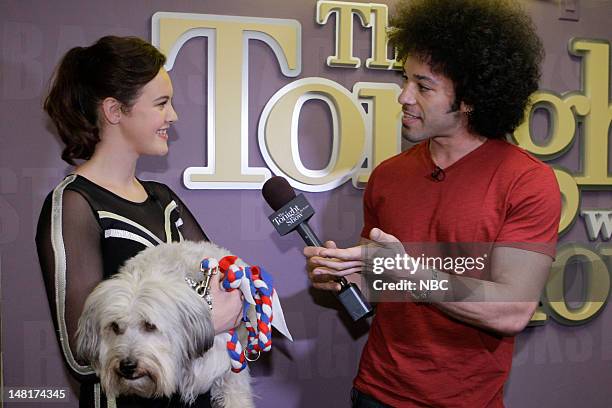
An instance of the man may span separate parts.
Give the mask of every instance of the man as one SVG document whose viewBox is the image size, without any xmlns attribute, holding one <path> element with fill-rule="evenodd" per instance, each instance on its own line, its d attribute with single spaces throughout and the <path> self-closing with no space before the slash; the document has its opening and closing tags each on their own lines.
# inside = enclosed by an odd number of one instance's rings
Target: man
<svg viewBox="0 0 612 408">
<path fill-rule="evenodd" d="M 514 335 L 520 332 L 531 319 L 554 257 L 561 203 L 558 185 L 551 169 L 505 139 L 522 122 L 529 97 L 537 88 L 543 51 L 531 21 L 517 4 L 502 0 L 413 0 L 399 6 L 390 37 L 404 63 L 404 85 L 398 100 L 402 107 L 402 136 L 417 145 L 379 165 L 371 175 L 364 196 L 364 225 L 361 237 L 384 243 L 483 243 L 491 246 L 487 281 L 461 276 L 457 270 L 443 271 L 420 268 L 410 279 L 447 280 L 456 300 L 461 290 L 473 294 L 472 301 L 449 301 L 446 292 L 413 290 L 414 297 L 427 302 L 383 302 L 378 305 L 351 396 L 354 407 L 503 407 L 503 387 L 511 367 Z M 305 247 L 310 279 L 316 289 L 339 290 L 335 280 L 339 275 L 360 284 L 363 247 L 339 249 L 329 240 L 325 248 Z"/>
</svg>

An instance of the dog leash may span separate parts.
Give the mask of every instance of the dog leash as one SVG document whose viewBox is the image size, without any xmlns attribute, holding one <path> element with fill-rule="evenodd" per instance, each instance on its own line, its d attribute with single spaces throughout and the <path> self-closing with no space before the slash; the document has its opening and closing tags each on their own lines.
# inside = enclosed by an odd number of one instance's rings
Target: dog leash
<svg viewBox="0 0 612 408">
<path fill-rule="evenodd" d="M 288 331 L 278 297 L 274 289 L 272 276 L 259 266 L 251 266 L 241 267 L 235 264 L 237 256 L 226 256 L 218 261 L 212 258 L 205 258 L 201 263 L 201 270 L 204 274 L 206 288 L 215 268 L 219 269 L 224 275 L 222 282 L 223 288 L 229 292 L 237 289 L 241 290 L 244 296 L 243 314 L 242 318 L 248 333 L 247 344 L 244 350 L 239 340 L 237 332 L 234 328 L 227 333 L 227 348 L 230 358 L 233 372 L 240 373 L 247 365 L 247 361 L 256 361 L 262 352 L 270 351 L 272 344 L 272 328 L 275 310 L 280 323 L 275 325 L 280 332 L 291 340 L 291 336 Z M 255 305 L 256 321 L 252 322 L 248 314 L 249 305 Z M 213 300 L 207 297 L 206 301 Z"/>
</svg>

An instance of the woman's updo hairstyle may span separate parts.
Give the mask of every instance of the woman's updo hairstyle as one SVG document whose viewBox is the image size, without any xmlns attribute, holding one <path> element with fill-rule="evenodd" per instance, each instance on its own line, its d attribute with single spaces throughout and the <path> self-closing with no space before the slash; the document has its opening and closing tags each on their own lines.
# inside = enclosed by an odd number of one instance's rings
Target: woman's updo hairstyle
<svg viewBox="0 0 612 408">
<path fill-rule="evenodd" d="M 76 47 L 69 50 L 63 58 L 55 73 L 50 91 L 44 102 L 44 108 L 56 126 L 60 137 L 66 146 L 62 153 L 62 159 L 70 164 L 74 165 L 74 159 L 90 159 L 99 140 L 101 122 L 98 113 L 101 102 L 108 97 L 116 98 L 128 111 L 138 97 L 142 87 L 153 79 L 159 72 L 166 60 L 165 56 L 151 44 L 139 38 L 129 37 L 105 36 L 89 47 Z"/>
</svg>

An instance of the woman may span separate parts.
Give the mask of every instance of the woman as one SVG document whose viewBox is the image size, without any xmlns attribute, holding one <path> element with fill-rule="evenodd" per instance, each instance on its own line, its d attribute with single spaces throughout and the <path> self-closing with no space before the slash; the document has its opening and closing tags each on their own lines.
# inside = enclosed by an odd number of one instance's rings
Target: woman
<svg viewBox="0 0 612 408">
<path fill-rule="evenodd" d="M 145 248 L 164 242 L 186 240 L 199 241 L 208 239 L 188 209 L 168 187 L 160 183 L 138 180 L 135 175 L 136 162 L 141 155 L 165 155 L 168 150 L 168 129 L 178 118 L 172 106 L 172 84 L 163 66 L 166 58 L 152 45 L 138 38 L 106 36 L 89 47 L 76 47 L 67 52 L 57 69 L 50 92 L 45 101 L 44 108 L 53 121 L 65 146 L 61 157 L 72 166 L 77 158 L 85 160 L 50 193 L 43 206 L 38 225 L 36 243 L 54 322 L 66 363 L 81 382 L 80 407 L 113 406 L 101 393 L 97 379 L 85 362 L 77 360 L 74 355 L 75 334 L 78 320 L 87 296 L 100 281 L 113 275 L 124 262 Z M 213 320 L 217 334 L 230 329 L 237 322 L 241 304 L 238 294 L 221 291 L 217 282 L 212 288 L 215 305 Z M 178 398 L 149 400 L 131 397 L 121 397 L 116 400 L 116 407 L 181 407 Z M 193 407 L 211 406 L 209 394 L 197 399 Z"/>
</svg>

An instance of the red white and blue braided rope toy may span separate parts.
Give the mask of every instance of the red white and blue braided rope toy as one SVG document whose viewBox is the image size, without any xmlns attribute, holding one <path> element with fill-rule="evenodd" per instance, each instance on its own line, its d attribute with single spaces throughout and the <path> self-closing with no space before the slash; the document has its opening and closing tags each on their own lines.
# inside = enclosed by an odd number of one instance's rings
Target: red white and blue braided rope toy
<svg viewBox="0 0 612 408">
<path fill-rule="evenodd" d="M 224 275 L 222 286 L 226 291 L 241 290 L 244 298 L 243 313 L 242 319 L 248 332 L 247 343 L 244 349 L 239 340 L 237 331 L 233 329 L 226 333 L 227 339 L 227 348 L 230 358 L 233 372 L 238 373 L 246 367 L 248 361 L 255 361 L 261 353 L 270 351 L 272 344 L 272 326 L 292 341 L 292 338 L 287 328 L 281 306 L 273 286 L 273 279 L 263 268 L 256 266 L 240 266 L 236 263 L 238 256 L 226 256 L 218 260 L 211 258 L 204 258 L 201 263 L 201 270 L 205 276 L 211 276 L 216 267 Z M 256 319 L 249 316 L 249 310 L 254 305 Z M 211 299 L 207 299 L 210 304 Z"/>
</svg>

